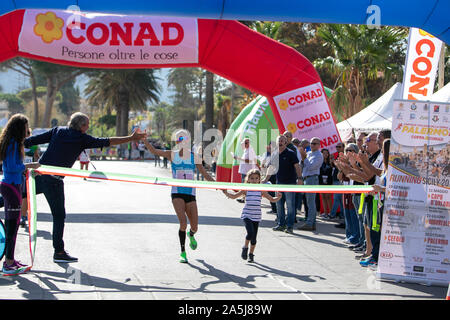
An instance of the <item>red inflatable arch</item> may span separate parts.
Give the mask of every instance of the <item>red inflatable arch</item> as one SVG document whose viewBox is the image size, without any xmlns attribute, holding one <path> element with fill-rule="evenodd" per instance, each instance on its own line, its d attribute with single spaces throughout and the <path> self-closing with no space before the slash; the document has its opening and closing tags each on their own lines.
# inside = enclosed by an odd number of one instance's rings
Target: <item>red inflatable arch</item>
<svg viewBox="0 0 450 320">
<path fill-rule="evenodd" d="M 70 23 L 75 25 L 78 21 L 78 29 L 71 29 L 67 17 L 73 16 L 73 12 L 41 9 L 43 10 L 16 10 L 0 17 L 0 62 L 18 56 L 60 64 L 82 67 L 101 68 L 126 68 L 201 67 L 268 98 L 280 131 L 290 130 L 296 137 L 309 138 L 317 134 L 310 130 L 307 135 L 296 125 L 305 119 L 322 116 L 327 111 L 331 114 L 319 75 L 309 61 L 294 49 L 254 31 L 236 21 L 168 17 L 138 16 L 124 16 L 83 13 Z M 161 50 L 167 54 L 161 55 L 171 61 L 162 63 L 156 60 L 125 62 L 119 59 L 113 62 L 100 59 L 81 59 L 77 52 L 84 50 L 99 52 L 104 49 L 109 52 L 116 49 L 121 50 L 135 50 L 137 58 L 138 50 L 150 50 L 149 56 L 153 58 L 159 57 L 154 52 Z M 326 146 L 334 152 L 336 143 L 340 140 L 334 121 L 328 117 L 328 123 L 319 125 L 328 137 L 320 136 Z M 179 55 L 169 57 L 168 52 L 174 52 L 188 37 L 194 44 L 197 56 L 193 60 L 188 58 L 175 60 Z M 71 45 L 60 45 L 64 42 Z M 193 25 L 192 29 L 185 25 Z"/>
</svg>

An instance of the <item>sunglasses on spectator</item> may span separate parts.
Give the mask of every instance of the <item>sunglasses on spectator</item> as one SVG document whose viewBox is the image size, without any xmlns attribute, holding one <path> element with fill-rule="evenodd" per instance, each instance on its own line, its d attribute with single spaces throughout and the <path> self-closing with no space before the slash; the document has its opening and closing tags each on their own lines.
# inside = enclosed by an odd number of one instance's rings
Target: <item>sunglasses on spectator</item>
<svg viewBox="0 0 450 320">
<path fill-rule="evenodd" d="M 346 152 L 356 152 L 352 149 L 348 149 L 346 150 L 344 151 Z"/>
<path fill-rule="evenodd" d="M 318 142 L 314 142 L 310 143 L 312 145 L 316 145 L 320 143 Z"/>
<path fill-rule="evenodd" d="M 337 145 L 336 148 L 342 148 L 344 146 L 340 145 Z"/>
<path fill-rule="evenodd" d="M 371 141 L 376 141 L 369 138 L 367 138 L 366 140 L 366 144 L 367 143 Z"/>
</svg>

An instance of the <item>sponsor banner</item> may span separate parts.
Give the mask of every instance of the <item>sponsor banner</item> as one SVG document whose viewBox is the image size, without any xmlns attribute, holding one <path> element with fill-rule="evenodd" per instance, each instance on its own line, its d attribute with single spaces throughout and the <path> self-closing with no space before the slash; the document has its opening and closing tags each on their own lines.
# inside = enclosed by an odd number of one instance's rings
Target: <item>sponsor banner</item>
<svg viewBox="0 0 450 320">
<path fill-rule="evenodd" d="M 274 97 L 275 102 L 281 119 L 286 130 L 292 132 L 293 136 L 302 139 L 310 139 L 318 136 L 321 140 L 321 148 L 327 148 L 332 153 L 336 152 L 336 144 L 341 141 L 333 118 L 321 83 L 317 83 L 301 88 L 290 91 Z"/>
<path fill-rule="evenodd" d="M 450 231 L 450 151 L 449 124 L 444 119 L 450 115 L 450 104 L 408 100 L 395 100 L 393 108 L 394 112 L 386 192 L 378 266 L 378 272 L 382 278 L 401 279 L 417 282 L 446 283 L 450 282 L 450 251 L 449 247 Z"/>
<path fill-rule="evenodd" d="M 418 28 L 410 28 L 409 43 L 405 67 L 403 94 L 402 98 L 410 100 L 425 100 L 432 95 L 442 46 L 442 41 L 441 41 L 430 34 Z"/>
<path fill-rule="evenodd" d="M 102 64 L 175 64 L 198 63 L 198 33 L 197 20 L 192 18 L 118 15 L 55 10 L 33 10 L 25 10 L 23 23 L 19 39 L 19 51 L 45 57 L 79 63 Z"/>
<path fill-rule="evenodd" d="M 449 126 L 450 112 L 448 105 L 443 105 L 442 103 L 405 101 L 398 101 L 394 110 L 393 114 L 396 121 L 395 126 L 393 122 L 393 129 L 392 133 L 396 142 L 401 145 L 418 147 L 440 145 L 444 143 L 448 140 L 449 132 Z"/>
</svg>

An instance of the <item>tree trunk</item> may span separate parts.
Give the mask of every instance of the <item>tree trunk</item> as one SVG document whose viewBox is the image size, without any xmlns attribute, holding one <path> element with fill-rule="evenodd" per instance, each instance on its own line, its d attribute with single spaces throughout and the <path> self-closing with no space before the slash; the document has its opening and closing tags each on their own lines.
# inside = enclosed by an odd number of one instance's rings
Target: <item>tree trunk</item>
<svg viewBox="0 0 450 320">
<path fill-rule="evenodd" d="M 122 111 L 118 105 L 116 108 L 116 136 L 120 136 L 121 134 L 121 125 Z"/>
<path fill-rule="evenodd" d="M 202 106 L 203 94 L 203 75 L 202 73 L 200 77 L 199 88 L 199 102 L 198 107 L 195 113 L 195 120 L 198 120 L 199 115 L 199 111 Z"/>
<path fill-rule="evenodd" d="M 44 128 L 48 128 L 50 127 L 50 123 L 53 104 L 56 96 L 57 91 L 56 80 L 54 76 L 49 76 L 47 79 L 47 87 L 46 102 L 44 116 L 43 118 L 41 127 Z"/>
<path fill-rule="evenodd" d="M 37 128 L 39 125 L 39 108 L 37 94 L 37 86 L 35 77 L 33 72 L 31 70 L 30 74 L 30 78 L 32 87 L 32 94 L 34 106 L 33 125 L 34 128 Z"/>
<path fill-rule="evenodd" d="M 119 104 L 118 106 L 121 111 L 120 130 L 120 136 L 124 136 L 128 135 L 128 127 L 129 99 L 129 93 L 127 89 L 125 87 L 121 86 L 118 91 L 119 97 Z"/>
<path fill-rule="evenodd" d="M 206 86 L 205 107 L 205 125 L 206 129 L 212 128 L 213 124 L 214 112 L 214 74 L 209 71 L 206 71 Z"/>
</svg>

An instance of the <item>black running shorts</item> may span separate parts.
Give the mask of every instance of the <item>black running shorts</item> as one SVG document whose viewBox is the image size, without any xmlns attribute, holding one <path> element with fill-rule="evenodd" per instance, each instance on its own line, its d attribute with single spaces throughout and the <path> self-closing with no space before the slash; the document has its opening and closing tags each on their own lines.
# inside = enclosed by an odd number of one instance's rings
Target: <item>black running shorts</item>
<svg viewBox="0 0 450 320">
<path fill-rule="evenodd" d="M 196 197 L 192 195 L 179 193 L 173 193 L 172 195 L 171 193 L 172 200 L 178 198 L 182 199 L 186 203 L 193 202 L 191 201 L 196 201 Z"/>
</svg>

